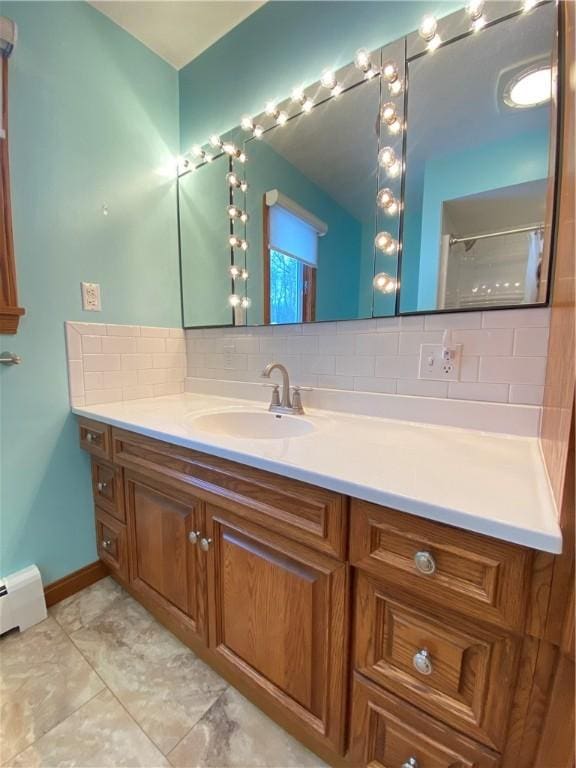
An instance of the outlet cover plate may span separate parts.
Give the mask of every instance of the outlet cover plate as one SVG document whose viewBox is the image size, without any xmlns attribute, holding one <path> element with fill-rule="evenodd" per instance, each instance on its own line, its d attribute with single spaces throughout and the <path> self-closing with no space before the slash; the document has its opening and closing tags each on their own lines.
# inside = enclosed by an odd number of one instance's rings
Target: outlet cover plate
<svg viewBox="0 0 576 768">
<path fill-rule="evenodd" d="M 451 351 L 451 359 L 447 361 L 443 357 L 444 348 L 442 344 L 422 344 L 420 350 L 419 379 L 446 381 L 458 381 L 460 376 L 460 365 L 462 353 L 462 344 L 451 344 L 446 348 Z"/>
<path fill-rule="evenodd" d="M 100 285 L 96 283 L 82 282 L 81 284 L 82 300 L 82 307 L 84 311 L 101 311 L 101 304 Z"/>
</svg>

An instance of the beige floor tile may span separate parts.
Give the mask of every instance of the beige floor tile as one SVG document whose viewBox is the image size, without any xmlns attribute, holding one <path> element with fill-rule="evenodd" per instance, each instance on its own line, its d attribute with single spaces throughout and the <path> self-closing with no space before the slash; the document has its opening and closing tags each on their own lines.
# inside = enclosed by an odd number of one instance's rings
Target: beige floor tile
<svg viewBox="0 0 576 768">
<path fill-rule="evenodd" d="M 76 594 L 69 597 L 52 607 L 50 613 L 68 634 L 88 625 L 97 618 L 117 599 L 123 597 L 127 594 L 111 577 L 107 577 Z"/>
<path fill-rule="evenodd" d="M 68 716 L 104 688 L 102 681 L 86 662 L 54 619 L 49 616 L 46 620 L 22 633 L 14 633 L 0 640 L 0 762 L 6 762 Z"/>
<path fill-rule="evenodd" d="M 169 765 L 167 761 L 108 690 L 104 690 L 11 761 L 12 768 L 51 768 L 58 766 L 85 768 L 126 767 L 158 768 Z"/>
<path fill-rule="evenodd" d="M 130 597 L 115 601 L 94 621 L 71 635 L 72 641 L 94 667 L 105 682 L 155 744 L 166 754 L 178 743 L 210 707 L 226 687 L 226 683 L 176 638 L 157 623 L 147 611 Z"/>
<path fill-rule="evenodd" d="M 317 768 L 325 765 L 321 759 L 313 754 L 273 722 L 259 710 L 233 689 L 229 688 L 174 750 L 168 756 L 173 766 L 180 768 Z"/>
</svg>

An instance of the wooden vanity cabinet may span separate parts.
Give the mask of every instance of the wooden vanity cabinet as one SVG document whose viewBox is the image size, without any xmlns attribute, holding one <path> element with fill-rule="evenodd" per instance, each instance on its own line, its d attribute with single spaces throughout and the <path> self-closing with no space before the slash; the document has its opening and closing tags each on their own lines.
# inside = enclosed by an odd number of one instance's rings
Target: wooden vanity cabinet
<svg viewBox="0 0 576 768">
<path fill-rule="evenodd" d="M 126 589 L 218 672 L 281 725 L 330 764 L 360 768 L 570 768 L 564 764 L 546 764 L 539 752 L 540 727 L 560 671 L 559 651 L 545 635 L 553 557 L 529 549 L 337 494 L 312 485 L 80 418 L 80 444 L 91 453 L 99 555 Z"/>
</svg>

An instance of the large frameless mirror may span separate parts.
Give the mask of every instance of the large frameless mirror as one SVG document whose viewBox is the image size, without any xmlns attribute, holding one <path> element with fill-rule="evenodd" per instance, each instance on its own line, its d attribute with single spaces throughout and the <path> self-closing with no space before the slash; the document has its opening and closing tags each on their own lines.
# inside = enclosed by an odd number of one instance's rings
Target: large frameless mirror
<svg viewBox="0 0 576 768">
<path fill-rule="evenodd" d="M 407 131 L 400 311 L 408 313 L 539 304 L 546 302 L 555 163 L 553 123 L 556 6 L 551 3 L 510 18 L 408 61 Z"/>
</svg>

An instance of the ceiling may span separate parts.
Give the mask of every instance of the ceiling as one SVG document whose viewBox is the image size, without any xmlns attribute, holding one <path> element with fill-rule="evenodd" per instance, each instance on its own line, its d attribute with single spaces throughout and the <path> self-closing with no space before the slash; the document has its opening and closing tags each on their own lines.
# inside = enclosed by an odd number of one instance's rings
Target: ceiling
<svg viewBox="0 0 576 768">
<path fill-rule="evenodd" d="M 109 18 L 177 69 L 182 68 L 264 4 L 265 0 L 89 0 L 90 4 Z"/>
</svg>

